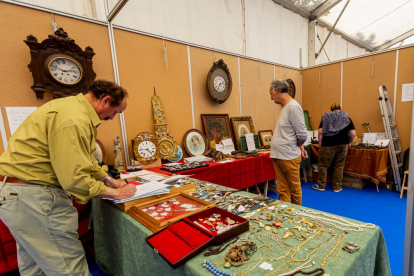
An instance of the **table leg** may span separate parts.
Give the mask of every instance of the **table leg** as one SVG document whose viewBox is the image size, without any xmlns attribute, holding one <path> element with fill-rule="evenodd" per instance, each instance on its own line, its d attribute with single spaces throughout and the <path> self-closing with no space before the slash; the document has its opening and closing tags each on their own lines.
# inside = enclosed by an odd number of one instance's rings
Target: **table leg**
<svg viewBox="0 0 414 276">
<path fill-rule="evenodd" d="M 245 191 L 248 192 L 249 192 L 249 187 L 247 187 Z"/>
<path fill-rule="evenodd" d="M 258 186 L 258 184 L 255 185 L 256 191 L 258 194 L 259 196 L 261 194 L 260 190 Z"/>
<path fill-rule="evenodd" d="M 307 177 L 306 168 L 302 168 L 303 175 L 304 179 L 304 183 L 307 183 Z"/>
<path fill-rule="evenodd" d="M 267 197 L 268 189 L 269 181 L 267 181 L 265 182 L 264 191 L 264 196 Z"/>
</svg>

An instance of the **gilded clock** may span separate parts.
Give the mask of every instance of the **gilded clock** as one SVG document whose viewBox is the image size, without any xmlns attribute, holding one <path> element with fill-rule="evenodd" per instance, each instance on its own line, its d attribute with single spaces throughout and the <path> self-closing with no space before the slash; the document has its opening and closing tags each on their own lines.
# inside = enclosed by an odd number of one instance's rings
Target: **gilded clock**
<svg viewBox="0 0 414 276">
<path fill-rule="evenodd" d="M 207 80 L 206 85 L 209 93 L 213 100 L 220 104 L 224 103 L 229 97 L 231 93 L 232 89 L 232 80 L 230 72 L 226 65 L 221 58 L 218 62 L 214 62 L 207 76 Z"/>
<path fill-rule="evenodd" d="M 160 154 L 159 147 L 158 138 L 154 135 L 150 133 L 146 132 L 141 132 L 143 133 L 138 134 L 134 140 L 133 151 L 135 159 L 142 164 L 149 164 L 154 162 L 158 159 Z"/>
</svg>

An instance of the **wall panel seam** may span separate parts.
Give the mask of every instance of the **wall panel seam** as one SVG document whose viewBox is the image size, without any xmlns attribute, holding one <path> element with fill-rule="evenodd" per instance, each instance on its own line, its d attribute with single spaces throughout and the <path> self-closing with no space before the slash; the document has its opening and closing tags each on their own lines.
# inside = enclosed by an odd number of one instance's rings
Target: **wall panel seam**
<svg viewBox="0 0 414 276">
<path fill-rule="evenodd" d="M 190 48 L 187 44 L 188 62 L 189 77 L 190 93 L 191 106 L 192 112 L 192 116 L 193 128 L 195 128 L 195 121 L 194 108 L 193 91 L 192 82 L 191 61 Z"/>
</svg>

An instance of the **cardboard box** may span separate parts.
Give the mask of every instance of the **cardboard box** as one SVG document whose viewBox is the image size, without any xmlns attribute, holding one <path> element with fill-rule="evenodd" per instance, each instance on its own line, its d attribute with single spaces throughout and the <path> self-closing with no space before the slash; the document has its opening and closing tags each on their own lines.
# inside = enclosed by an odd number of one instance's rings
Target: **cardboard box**
<svg viewBox="0 0 414 276">
<path fill-rule="evenodd" d="M 390 182 L 382 183 L 382 182 L 379 184 L 381 188 L 389 190 L 393 190 L 391 191 L 395 190 L 395 184 L 394 182 Z"/>
<path fill-rule="evenodd" d="M 357 189 L 362 189 L 371 181 L 369 181 L 365 179 L 358 178 L 345 175 L 344 175 L 342 183 L 342 186 L 345 187 Z"/>
</svg>

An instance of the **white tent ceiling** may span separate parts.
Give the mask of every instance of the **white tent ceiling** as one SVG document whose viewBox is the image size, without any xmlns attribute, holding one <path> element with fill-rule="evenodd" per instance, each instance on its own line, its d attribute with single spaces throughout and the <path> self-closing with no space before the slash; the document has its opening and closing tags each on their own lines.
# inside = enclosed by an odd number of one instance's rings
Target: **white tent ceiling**
<svg viewBox="0 0 414 276">
<path fill-rule="evenodd" d="M 345 10 L 336 27 L 359 41 L 374 49 L 391 40 L 406 33 L 414 28 L 414 21 L 412 15 L 414 12 L 414 1 L 408 0 L 351 0 Z M 327 13 L 320 18 L 331 24 L 335 22 L 347 1 L 344 0 L 334 7 Z"/>
</svg>

